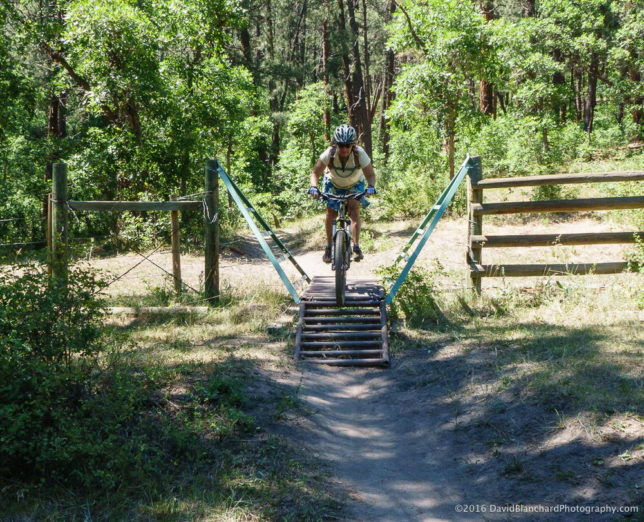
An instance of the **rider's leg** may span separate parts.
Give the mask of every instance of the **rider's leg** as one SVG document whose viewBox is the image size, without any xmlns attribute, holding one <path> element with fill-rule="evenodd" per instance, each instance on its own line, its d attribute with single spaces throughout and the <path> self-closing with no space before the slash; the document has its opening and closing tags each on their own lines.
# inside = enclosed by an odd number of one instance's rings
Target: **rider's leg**
<svg viewBox="0 0 644 522">
<path fill-rule="evenodd" d="M 327 241 L 327 245 L 332 245 L 332 231 L 333 225 L 337 217 L 337 211 L 327 207 L 327 211 L 326 216 L 325 225 Z"/>
<path fill-rule="evenodd" d="M 359 245 L 359 239 L 361 226 L 360 209 L 360 205 L 359 201 L 355 200 L 349 200 L 348 204 L 347 211 L 352 222 L 352 237 L 354 245 Z"/>
</svg>

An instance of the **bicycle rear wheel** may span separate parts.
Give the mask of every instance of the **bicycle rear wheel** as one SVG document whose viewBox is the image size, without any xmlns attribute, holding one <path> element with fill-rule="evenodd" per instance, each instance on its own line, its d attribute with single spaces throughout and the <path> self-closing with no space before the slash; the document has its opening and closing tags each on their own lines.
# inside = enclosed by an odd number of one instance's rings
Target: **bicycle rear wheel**
<svg viewBox="0 0 644 522">
<path fill-rule="evenodd" d="M 343 307 L 345 300 L 346 272 L 345 260 L 346 258 L 346 250 L 347 246 L 346 241 L 346 234 L 340 229 L 336 234 L 335 241 L 334 258 L 335 272 L 336 304 Z"/>
</svg>

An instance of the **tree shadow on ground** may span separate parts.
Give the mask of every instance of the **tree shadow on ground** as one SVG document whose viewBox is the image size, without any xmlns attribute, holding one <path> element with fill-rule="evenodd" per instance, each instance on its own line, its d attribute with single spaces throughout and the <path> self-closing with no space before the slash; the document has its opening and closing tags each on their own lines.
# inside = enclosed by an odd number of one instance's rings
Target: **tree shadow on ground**
<svg viewBox="0 0 644 522">
<path fill-rule="evenodd" d="M 454 510 L 456 504 L 503 505 L 635 505 L 642 500 L 638 487 L 642 472 L 636 464 L 642 453 L 641 416 L 641 382 L 625 370 L 637 364 L 637 353 L 631 351 L 619 366 L 605 348 L 612 340 L 600 327 L 568 328 L 534 323 L 523 324 L 519 334 L 510 341 L 494 342 L 497 326 L 485 326 L 479 341 L 462 342 L 463 331 L 435 334 L 428 343 L 414 338 L 411 349 L 399 349 L 390 371 L 345 369 L 341 372 L 321 368 L 304 369 L 304 378 L 313 381 L 306 393 L 318 393 L 312 403 L 320 406 L 310 422 L 293 428 L 299 439 L 323 445 L 339 479 L 346 485 L 360 481 L 361 493 L 370 499 L 360 503 L 371 520 L 387 520 L 396 514 L 410 520 L 439 519 L 481 519 L 481 513 L 458 515 Z M 564 512 L 543 518 L 555 520 L 586 520 L 588 514 Z M 535 513 L 513 513 L 512 519 L 535 520 Z M 346 391 L 358 386 L 368 389 L 359 399 Z M 341 448 L 356 448 L 350 464 L 343 463 L 348 457 Z M 613 520 L 615 515 L 604 514 L 592 519 Z M 510 519 L 508 514 L 489 515 L 491 519 Z M 337 377 L 337 386 L 324 379 L 330 375 Z M 392 340 L 405 345 L 402 333 Z M 372 479 L 360 480 L 361 472 Z"/>
</svg>

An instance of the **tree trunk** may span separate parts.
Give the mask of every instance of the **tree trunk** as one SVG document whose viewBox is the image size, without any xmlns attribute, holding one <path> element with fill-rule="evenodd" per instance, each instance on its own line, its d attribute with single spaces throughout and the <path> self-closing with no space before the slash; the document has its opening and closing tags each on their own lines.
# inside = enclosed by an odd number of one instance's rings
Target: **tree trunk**
<svg viewBox="0 0 644 522">
<path fill-rule="evenodd" d="M 272 0 L 266 0 L 266 14 L 267 36 L 267 45 L 268 57 L 272 63 L 275 58 L 275 39 L 273 18 L 272 5 Z M 279 155 L 279 125 L 273 118 L 273 125 L 272 140 L 269 155 L 269 162 L 272 172 L 272 167 L 277 163 Z M 279 100 L 276 91 L 277 86 L 272 74 L 270 75 L 268 82 L 269 103 L 272 115 L 279 111 Z"/>
<path fill-rule="evenodd" d="M 633 122 L 641 132 L 642 126 L 642 114 L 643 116 L 642 106 L 644 103 L 644 98 L 635 94 L 636 90 L 635 85 L 639 84 L 641 80 L 641 75 L 640 71 L 635 68 L 631 68 L 629 72 L 629 76 L 630 80 L 634 82 L 633 93 L 631 102 L 633 106 L 631 114 L 632 120 Z"/>
<path fill-rule="evenodd" d="M 584 107 L 584 101 L 582 96 L 583 80 L 583 75 L 579 71 L 575 70 L 573 78 L 575 78 L 573 85 L 573 89 L 575 93 L 575 104 L 577 120 L 578 122 L 582 120 L 582 116 Z"/>
<path fill-rule="evenodd" d="M 504 114 L 506 114 L 507 110 L 505 101 L 503 93 L 496 91 L 495 94 L 497 98 L 499 104 Z"/>
<path fill-rule="evenodd" d="M 556 101 L 552 108 L 555 115 L 559 122 L 564 122 L 566 118 L 566 106 L 565 102 Z M 553 73 L 552 82 L 555 87 L 565 85 L 566 81 L 565 75 L 561 71 L 557 71 Z M 555 49 L 552 54 L 553 60 L 562 65 L 564 60 L 563 60 L 561 51 L 559 49 Z"/>
<path fill-rule="evenodd" d="M 523 11 L 524 17 L 534 17 L 536 13 L 536 0 L 524 0 L 523 5 Z"/>
<path fill-rule="evenodd" d="M 387 163 L 389 158 L 389 144 L 390 138 L 389 129 L 387 125 L 385 113 L 390 106 L 393 99 L 394 94 L 391 89 L 393 84 L 395 61 L 395 54 L 393 49 L 387 48 L 385 51 L 385 63 L 382 86 L 382 102 L 381 109 L 379 130 L 383 153 L 385 158 L 385 163 Z M 390 0 L 388 7 L 389 16 L 387 21 L 391 20 L 396 7 L 396 0 Z"/>
<path fill-rule="evenodd" d="M 369 156 L 372 156 L 372 147 L 371 124 L 367 103 L 366 91 L 362 69 L 358 42 L 359 36 L 358 25 L 356 21 L 353 0 L 348 0 L 347 5 L 353 43 L 353 71 L 352 82 L 354 91 L 353 104 L 353 123 L 359 136 L 361 135 L 365 150 Z"/>
<path fill-rule="evenodd" d="M 307 0 L 303 0 L 302 15 L 302 37 L 300 43 L 300 64 L 304 65 L 306 56 L 306 46 L 307 24 L 307 12 L 308 4 Z M 303 87 L 305 82 L 305 78 L 301 76 L 301 86 Z"/>
<path fill-rule="evenodd" d="M 242 49 L 244 64 L 247 69 L 252 72 L 253 70 L 253 63 L 252 56 L 251 41 L 250 34 L 247 27 L 245 26 L 240 29 L 239 33 L 240 41 Z"/>
<path fill-rule="evenodd" d="M 343 0 L 337 0 L 339 12 L 338 19 L 338 25 L 340 28 L 340 35 L 341 45 L 344 87 L 344 91 L 347 115 L 349 122 L 353 123 L 354 118 L 353 97 L 354 86 L 352 84 L 351 69 L 350 65 L 351 63 L 346 43 L 346 27 Z"/>
<path fill-rule="evenodd" d="M 268 38 L 267 41 L 268 45 L 267 45 L 269 57 L 272 60 L 274 60 L 274 30 L 273 21 L 272 4 L 271 0 L 266 0 L 266 17 Z"/>
<path fill-rule="evenodd" d="M 596 103 L 596 93 L 598 69 L 598 57 L 593 53 L 588 74 L 588 93 L 584 108 L 584 130 L 589 133 L 592 133 L 593 128 L 594 114 Z"/>
<path fill-rule="evenodd" d="M 59 157 L 58 147 L 55 140 L 65 136 L 61 136 L 61 123 L 63 126 L 64 133 L 65 118 L 61 102 L 61 98 L 57 95 L 51 95 L 49 103 L 47 129 L 46 133 L 49 144 L 49 151 L 45 166 L 45 181 L 49 183 L 52 181 L 53 164 Z M 44 222 L 47 222 L 48 206 L 48 199 L 45 195 L 42 202 L 43 208 L 42 213 Z"/>
<path fill-rule="evenodd" d="M 60 148 L 58 140 L 66 137 L 66 113 L 65 109 L 67 98 L 67 93 L 63 91 L 61 94 L 51 94 L 49 102 L 47 128 L 46 134 L 49 142 L 49 153 L 46 159 L 45 170 L 45 181 L 51 182 L 53 175 L 53 163 L 60 159 Z M 49 4 L 50 13 L 48 16 L 57 19 L 60 24 L 64 24 L 64 13 L 59 7 L 56 0 L 52 0 Z M 48 196 L 43 196 L 42 209 L 43 223 L 48 223 Z M 58 34 L 55 38 L 58 46 L 57 52 L 62 56 L 62 43 Z M 55 59 L 50 55 L 49 61 L 50 73 L 53 77 Z"/>
<path fill-rule="evenodd" d="M 327 17 L 324 18 L 322 30 L 322 58 L 323 80 L 325 88 L 325 92 L 328 96 L 330 92 L 329 85 L 329 71 L 328 64 L 330 49 L 329 39 L 328 22 Z M 331 121 L 329 107 L 325 105 L 323 117 L 325 133 L 325 138 L 328 142 L 330 139 L 330 131 Z M 325 13 L 329 12 L 328 0 L 325 0 Z"/>
<path fill-rule="evenodd" d="M 493 84 L 485 79 L 482 79 L 479 86 L 480 90 L 479 102 L 480 110 L 483 114 L 495 117 L 496 115 L 496 108 L 494 90 Z M 495 11 L 494 0 L 481 0 L 480 4 L 480 8 L 484 18 L 488 22 L 498 17 Z"/>
<path fill-rule="evenodd" d="M 493 84 L 485 80 L 480 80 L 480 109 L 483 114 L 491 116 L 496 116 L 496 111 L 495 98 Z"/>
<path fill-rule="evenodd" d="M 367 106 L 369 110 L 372 108 L 371 102 L 372 92 L 370 72 L 370 59 L 368 39 L 368 30 L 367 11 L 366 0 L 362 0 L 363 22 L 363 47 L 365 71 L 364 77 Z"/>
</svg>

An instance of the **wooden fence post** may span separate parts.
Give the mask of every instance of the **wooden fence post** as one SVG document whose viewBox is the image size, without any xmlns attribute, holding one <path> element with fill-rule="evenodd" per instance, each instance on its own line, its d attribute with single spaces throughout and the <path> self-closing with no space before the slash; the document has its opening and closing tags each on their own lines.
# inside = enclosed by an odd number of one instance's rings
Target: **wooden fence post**
<svg viewBox="0 0 644 522">
<path fill-rule="evenodd" d="M 55 279 L 59 279 L 63 281 L 67 280 L 67 258 L 68 236 L 67 195 L 67 168 L 65 163 L 59 162 L 53 164 L 53 178 L 51 202 L 51 255 L 50 253 L 52 275 Z"/>
<path fill-rule="evenodd" d="M 180 251 L 179 212 L 176 210 L 171 210 L 171 239 L 172 261 L 175 293 L 181 294 L 182 290 L 181 270 Z M 172 196 L 171 199 L 175 200 L 177 196 Z"/>
<path fill-rule="evenodd" d="M 210 305 L 215 305 L 219 304 L 219 223 L 218 216 L 219 210 L 218 205 L 219 201 L 218 186 L 218 174 L 217 170 L 219 166 L 217 160 L 208 160 L 205 169 L 205 207 L 204 211 L 205 227 L 205 279 L 204 283 L 205 297 Z"/>
<path fill-rule="evenodd" d="M 481 156 L 477 156 L 470 159 L 473 167 L 468 174 L 468 217 L 469 221 L 468 234 L 468 261 L 480 265 L 482 262 L 482 246 L 479 244 L 472 244 L 472 235 L 482 235 L 482 215 L 475 215 L 473 209 L 473 204 L 479 204 L 483 203 L 483 190 L 476 187 L 477 183 L 481 181 L 483 177 Z M 471 270 L 470 275 L 472 288 L 477 295 L 481 295 L 481 274 Z"/>
<path fill-rule="evenodd" d="M 48 274 L 50 278 L 53 274 L 52 251 L 52 193 L 50 192 L 47 196 L 47 214 L 46 231 L 47 253 L 47 262 Z"/>
</svg>

